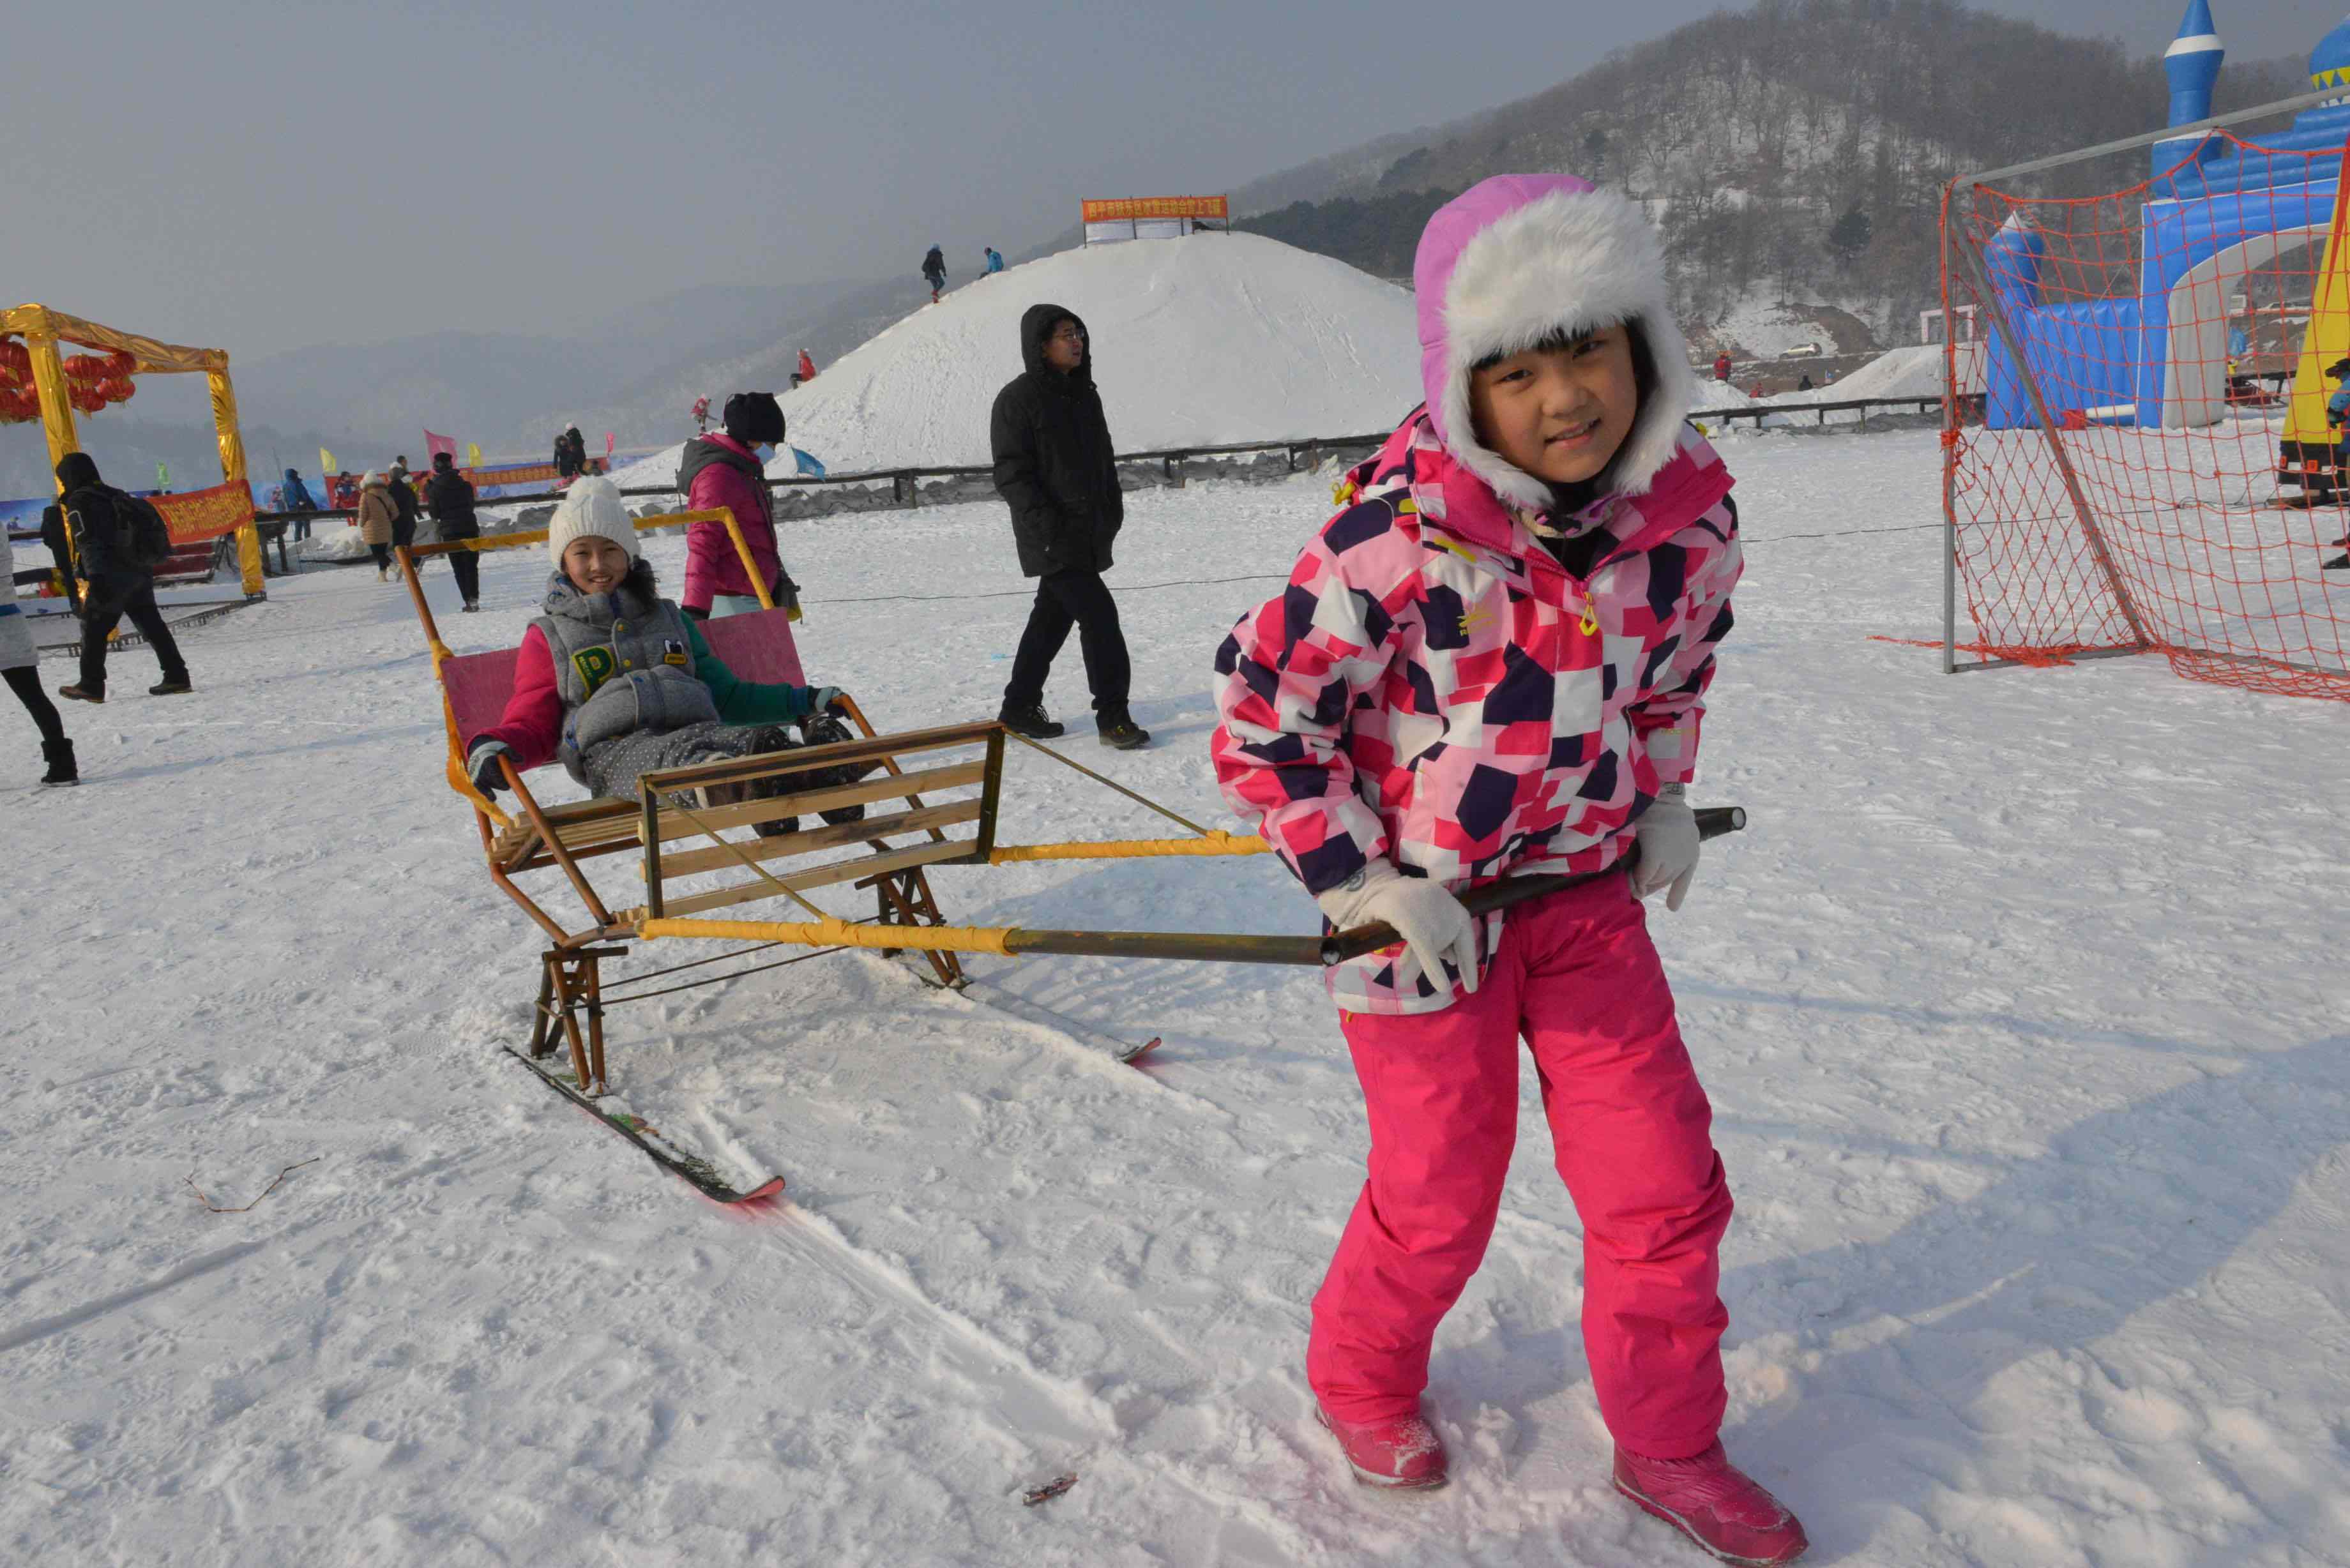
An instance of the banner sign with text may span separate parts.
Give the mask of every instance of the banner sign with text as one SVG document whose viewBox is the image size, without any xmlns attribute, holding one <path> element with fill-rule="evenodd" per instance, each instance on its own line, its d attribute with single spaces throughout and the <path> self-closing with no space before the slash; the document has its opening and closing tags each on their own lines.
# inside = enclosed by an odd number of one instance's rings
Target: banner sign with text
<svg viewBox="0 0 2350 1568">
<path fill-rule="evenodd" d="M 1225 195 L 1118 199 L 1086 199 L 1082 201 L 1083 223 L 1089 223 L 1178 218 L 1227 220 L 1229 216 L 1229 200 Z"/>
<path fill-rule="evenodd" d="M 254 507 L 250 490 L 244 483 L 225 483 L 203 490 L 171 494 L 157 494 L 149 498 L 164 519 L 174 545 L 193 544 L 230 535 L 253 521 Z"/>
</svg>

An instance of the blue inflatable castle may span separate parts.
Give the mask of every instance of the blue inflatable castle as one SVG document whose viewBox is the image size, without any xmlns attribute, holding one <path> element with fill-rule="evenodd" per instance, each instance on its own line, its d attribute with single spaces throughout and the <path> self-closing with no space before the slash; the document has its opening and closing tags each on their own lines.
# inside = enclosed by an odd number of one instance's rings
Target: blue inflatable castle
<svg viewBox="0 0 2350 1568">
<path fill-rule="evenodd" d="M 2050 256 L 2043 236 L 2014 216 L 1987 244 L 1983 260 L 2054 417 L 2175 429 L 2213 424 L 2226 415 L 2230 287 L 2283 253 L 2310 247 L 2322 254 L 2332 225 L 2345 141 L 2350 141 L 2350 97 L 2303 111 L 2285 130 L 2239 139 L 2207 131 L 2160 142 L 2153 148 L 2150 186 L 2142 213 L 2136 296 L 2049 304 L 2047 295 L 2071 264 Z M 2185 126 L 2208 118 L 2225 52 L 2207 0 L 2192 0 L 2164 61 L 2171 89 L 2168 125 Z M 2313 357 L 2339 358 L 2350 335 L 2350 296 L 2340 287 L 2350 254 L 2328 258 L 2303 349 L 2303 378 L 2314 393 L 2314 429 L 2303 426 L 2305 388 L 2297 383 L 2286 435 L 2329 446 L 2322 412 L 2326 388 L 2307 375 Z M 1987 369 L 1987 423 L 2014 429 L 2035 421 L 2012 358 L 1994 337 Z M 2309 62 L 2314 89 L 2350 86 L 2350 20 L 2321 39 Z"/>
</svg>

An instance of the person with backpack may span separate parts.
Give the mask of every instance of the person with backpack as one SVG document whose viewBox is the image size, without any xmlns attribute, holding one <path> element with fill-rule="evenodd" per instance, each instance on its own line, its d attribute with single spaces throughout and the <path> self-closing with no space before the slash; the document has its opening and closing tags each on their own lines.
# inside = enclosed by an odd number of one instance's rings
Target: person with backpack
<svg viewBox="0 0 2350 1568">
<path fill-rule="evenodd" d="M 475 507 L 475 489 L 470 481 L 455 469 L 453 454 L 444 452 L 434 453 L 432 472 L 425 484 L 425 502 L 435 523 L 438 539 L 443 542 L 476 539 L 480 534 Z M 461 595 L 463 612 L 478 611 L 479 584 L 479 556 L 471 549 L 451 551 L 448 558 Z"/>
<path fill-rule="evenodd" d="M 44 785 L 68 785 L 79 782 L 72 745 L 66 734 L 58 710 L 39 686 L 36 652 L 28 626 L 16 603 L 13 548 L 5 527 L 0 527 L 0 678 L 21 702 L 39 731 L 43 757 L 47 770 L 40 781 Z"/>
<path fill-rule="evenodd" d="M 932 304 L 937 304 L 945 286 L 945 272 L 941 248 L 935 244 L 930 248 L 923 260 L 921 273 L 931 288 Z"/>
<path fill-rule="evenodd" d="M 75 556 L 77 574 L 85 582 L 79 680 L 58 690 L 66 698 L 97 703 L 104 702 L 109 638 L 126 615 L 158 657 L 161 679 L 149 692 L 159 697 L 192 691 L 187 666 L 155 601 L 152 575 L 172 554 L 169 532 L 161 515 L 149 502 L 102 483 L 94 460 L 77 451 L 61 458 L 55 470 L 63 494 L 55 508 Z"/>
</svg>

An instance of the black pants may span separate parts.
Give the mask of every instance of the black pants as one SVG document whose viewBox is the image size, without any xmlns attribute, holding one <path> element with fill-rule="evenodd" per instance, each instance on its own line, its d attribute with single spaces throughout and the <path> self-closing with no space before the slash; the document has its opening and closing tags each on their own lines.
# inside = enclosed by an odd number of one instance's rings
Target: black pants
<svg viewBox="0 0 2350 1568">
<path fill-rule="evenodd" d="M 479 597 L 479 555 L 473 550 L 461 549 L 452 551 L 447 557 L 463 603 L 475 603 Z M 441 536 L 444 542 L 478 538 L 478 528 L 454 527 L 443 524 Z"/>
<path fill-rule="evenodd" d="M 1077 628 L 1095 711 L 1113 718 L 1126 715 L 1131 678 L 1129 656 L 1122 635 L 1113 596 L 1098 573 L 1074 569 L 1043 576 L 1003 697 L 1007 711 L 1040 704 L 1052 661 L 1062 648 L 1073 625 Z"/>
<path fill-rule="evenodd" d="M 416 520 L 396 518 L 394 522 L 392 544 L 395 548 L 412 547 L 417 527 Z"/>
<path fill-rule="evenodd" d="M 189 677 L 186 664 L 156 603 L 151 577 L 140 574 L 94 580 L 88 586 L 82 631 L 79 685 L 87 691 L 104 691 L 108 638 L 126 615 L 156 653 L 165 680 L 184 680 Z"/>
<path fill-rule="evenodd" d="M 40 685 L 37 668 L 30 665 L 0 670 L 0 677 L 21 701 L 36 723 L 45 745 L 54 745 L 67 740 L 60 714 Z"/>
<path fill-rule="evenodd" d="M 372 559 L 381 571 L 388 568 L 391 563 L 390 545 L 387 544 L 370 544 L 369 547 Z"/>
</svg>

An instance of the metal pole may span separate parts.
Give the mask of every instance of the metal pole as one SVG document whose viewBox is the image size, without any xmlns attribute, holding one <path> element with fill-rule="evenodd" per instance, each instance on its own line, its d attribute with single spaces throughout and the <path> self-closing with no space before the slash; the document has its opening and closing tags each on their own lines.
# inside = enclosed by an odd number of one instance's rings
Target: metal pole
<svg viewBox="0 0 2350 1568">
<path fill-rule="evenodd" d="M 1952 182 L 1972 185 L 2061 166 L 2101 155 L 2130 151 L 2168 141 L 2184 140 L 2208 130 L 2337 101 L 2344 96 L 2338 86 L 2183 125 L 2095 145 L 2071 152 L 1966 175 Z"/>
<path fill-rule="evenodd" d="M 1950 308 L 1949 252 L 1952 238 L 1950 218 L 1950 200 L 1954 192 L 1946 187 L 1940 215 L 1942 262 L 1940 279 L 1943 328 L 1945 333 L 1942 462 L 1942 498 L 1944 516 L 1944 581 L 1943 589 L 1945 629 L 1943 664 L 1944 673 L 1956 673 L 1957 531 L 1955 514 L 1955 474 L 1958 459 L 1959 400 L 1955 371 L 1955 342 Z"/>
<path fill-rule="evenodd" d="M 1993 326 L 2014 361 L 2019 379 L 2028 396 L 2094 557 L 2141 650 L 2153 646 L 2082 489 L 2079 479 L 2043 397 L 2019 337 L 2008 318 L 2004 305 L 1975 251 L 1961 235 L 1955 244 Z"/>
</svg>

